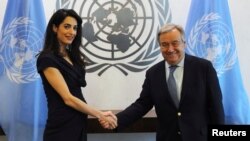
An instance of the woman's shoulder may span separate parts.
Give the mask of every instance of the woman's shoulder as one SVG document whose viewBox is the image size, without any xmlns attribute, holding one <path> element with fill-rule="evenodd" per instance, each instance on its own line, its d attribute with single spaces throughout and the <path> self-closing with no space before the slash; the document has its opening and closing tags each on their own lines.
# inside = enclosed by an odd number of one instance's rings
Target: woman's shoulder
<svg viewBox="0 0 250 141">
<path fill-rule="evenodd" d="M 58 56 L 52 53 L 40 53 L 38 56 L 37 61 L 37 65 L 38 71 L 45 69 L 43 68 L 52 67 L 59 68 L 60 64 L 59 58 L 57 57 Z"/>
<path fill-rule="evenodd" d="M 54 59 L 52 58 L 56 58 L 56 55 L 53 53 L 41 53 L 38 55 L 38 59 L 49 58 Z"/>
<path fill-rule="evenodd" d="M 59 61 L 58 62 L 59 58 L 58 55 L 57 55 L 53 53 L 41 53 L 38 55 L 37 62 L 37 63 L 41 62 L 46 63 L 47 61 L 47 63 L 51 62 L 58 63 Z"/>
<path fill-rule="evenodd" d="M 60 58 L 60 56 L 55 54 L 56 53 L 40 53 L 38 57 L 38 61 L 41 60 L 47 60 L 58 61 Z"/>
</svg>

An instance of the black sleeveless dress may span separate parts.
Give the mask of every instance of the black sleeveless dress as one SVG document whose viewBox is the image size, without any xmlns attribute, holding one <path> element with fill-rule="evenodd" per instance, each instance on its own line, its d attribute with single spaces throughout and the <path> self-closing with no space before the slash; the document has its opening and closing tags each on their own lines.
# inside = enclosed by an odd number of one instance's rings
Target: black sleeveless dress
<svg viewBox="0 0 250 141">
<path fill-rule="evenodd" d="M 87 141 L 87 130 L 86 132 L 87 124 L 87 115 L 80 112 L 64 104 L 63 100 L 60 96 L 52 87 L 48 82 L 43 73 L 43 70 L 49 67 L 57 68 L 61 73 L 65 80 L 68 86 L 71 93 L 76 97 L 80 99 L 85 102 L 86 102 L 84 98 L 82 92 L 80 88 L 86 86 L 85 75 L 85 70 L 80 67 L 76 65 L 72 65 L 65 60 L 61 56 L 50 53 L 48 54 L 42 54 L 38 57 L 37 62 L 37 69 L 42 79 L 43 85 L 45 92 L 47 100 L 48 105 L 48 116 L 44 133 L 43 137 L 43 141 Z"/>
</svg>

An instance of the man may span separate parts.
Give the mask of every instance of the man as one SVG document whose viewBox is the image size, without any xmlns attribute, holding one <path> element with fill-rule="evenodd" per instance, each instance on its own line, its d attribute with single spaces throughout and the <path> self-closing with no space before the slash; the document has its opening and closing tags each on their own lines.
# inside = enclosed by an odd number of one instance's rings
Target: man
<svg viewBox="0 0 250 141">
<path fill-rule="evenodd" d="M 150 110 L 154 107 L 156 112 L 158 124 L 157 125 L 156 141 L 207 141 L 207 126 L 210 124 L 224 124 L 224 112 L 222 102 L 222 96 L 216 72 L 211 63 L 207 60 L 185 54 L 185 35 L 182 27 L 174 24 L 165 24 L 160 30 L 158 34 L 158 40 L 161 52 L 164 58 L 164 61 L 162 61 L 152 67 L 146 72 L 146 76 L 140 96 L 137 100 L 123 111 L 117 114 L 118 121 L 118 125 L 117 129 L 118 131 L 131 124 L 141 118 Z M 173 75 L 169 72 L 173 68 Z M 177 88 L 172 91 L 173 87 Z"/>
</svg>

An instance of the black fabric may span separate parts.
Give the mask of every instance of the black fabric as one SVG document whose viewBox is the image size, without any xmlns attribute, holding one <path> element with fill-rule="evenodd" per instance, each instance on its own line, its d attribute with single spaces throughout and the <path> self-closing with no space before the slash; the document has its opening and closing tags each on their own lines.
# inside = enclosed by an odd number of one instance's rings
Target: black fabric
<svg viewBox="0 0 250 141">
<path fill-rule="evenodd" d="M 64 78 L 68 86 L 71 93 L 76 97 L 80 99 L 85 102 L 86 102 L 83 96 L 81 89 L 82 86 L 86 86 L 85 75 L 85 70 L 80 67 L 76 65 L 72 65 L 65 60 L 60 56 L 52 54 L 43 54 L 38 57 L 37 64 L 37 69 L 41 76 L 48 104 L 48 117 L 44 133 L 44 141 L 87 141 L 87 133 L 86 129 L 87 119 L 87 115 L 84 114 L 66 105 L 63 100 L 60 96 L 52 87 L 48 82 L 43 73 L 43 70 L 49 67 L 55 68 L 59 70 Z"/>
<path fill-rule="evenodd" d="M 207 141 L 207 128 L 208 124 L 224 124 L 224 111 L 222 103 L 222 96 L 216 72 L 212 65 L 212 63 L 207 60 L 188 55 L 185 56 L 184 64 L 183 81 L 181 91 L 181 95 L 178 109 L 175 105 L 169 93 L 166 80 L 166 70 L 165 61 L 162 61 L 150 68 L 146 73 L 146 75 L 139 98 L 124 110 L 117 114 L 118 122 L 118 126 L 116 130 L 120 131 L 127 127 L 144 116 L 153 106 L 157 115 L 156 136 L 156 141 Z"/>
</svg>

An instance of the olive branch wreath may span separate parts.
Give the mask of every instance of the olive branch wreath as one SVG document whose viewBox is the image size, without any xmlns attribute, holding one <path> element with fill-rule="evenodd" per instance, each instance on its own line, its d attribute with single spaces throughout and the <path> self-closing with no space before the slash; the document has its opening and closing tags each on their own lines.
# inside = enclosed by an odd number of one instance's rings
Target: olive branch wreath
<svg viewBox="0 0 250 141">
<path fill-rule="evenodd" d="M 8 35 L 12 33 L 15 29 L 18 26 L 23 25 L 27 25 L 33 22 L 26 17 L 19 17 L 14 19 L 10 22 L 10 23 L 6 25 L 4 29 L 0 32 L 0 50 L 1 54 L 4 48 L 3 44 L 7 39 L 9 37 Z M 10 80 L 16 83 L 28 83 L 28 82 L 36 80 L 38 77 L 37 73 L 32 73 L 27 75 L 23 75 L 18 72 L 14 71 L 10 68 L 10 69 L 6 67 L 4 69 L 7 75 Z M 5 67 L 5 62 L 3 57 L 0 54 L 0 61 L 2 61 Z"/>
<path fill-rule="evenodd" d="M 148 68 L 150 64 L 151 64 L 155 61 L 156 61 L 160 53 L 159 47 L 157 42 L 156 39 L 153 39 L 146 50 L 141 53 L 133 60 L 129 62 L 125 63 L 113 63 L 115 64 L 107 63 L 102 63 L 100 64 L 91 60 L 89 57 L 85 56 L 86 64 L 87 67 L 86 72 L 90 73 L 95 72 L 99 70 L 98 76 L 100 76 L 107 70 L 112 67 L 114 67 L 121 71 L 124 75 L 128 75 L 128 74 L 127 70 L 135 72 L 140 72 Z M 157 9 L 157 13 L 159 17 L 159 26 L 165 24 L 165 23 L 170 21 L 172 17 L 171 16 L 168 1 L 164 0 L 155 0 L 155 2 Z M 70 0 L 58 0 L 57 3 L 57 8 L 68 8 L 70 4 Z M 75 0 L 73 0 L 72 3 L 75 3 Z"/>
<path fill-rule="evenodd" d="M 199 31 L 210 21 L 219 20 L 221 18 L 217 13 L 213 13 L 213 12 L 203 16 L 199 21 L 197 21 L 195 25 L 192 29 L 190 33 L 190 35 L 187 43 L 188 45 L 188 49 L 187 47 L 188 52 L 192 55 L 195 55 L 194 49 L 196 42 L 197 38 L 198 40 Z M 226 71 L 232 68 L 232 66 L 235 62 L 237 58 L 237 54 L 235 50 L 234 52 L 230 58 L 229 60 L 225 61 L 224 65 L 221 67 L 220 68 L 222 69 L 216 68 L 216 70 L 219 77 L 222 74 Z"/>
</svg>

